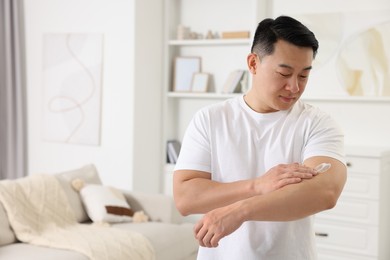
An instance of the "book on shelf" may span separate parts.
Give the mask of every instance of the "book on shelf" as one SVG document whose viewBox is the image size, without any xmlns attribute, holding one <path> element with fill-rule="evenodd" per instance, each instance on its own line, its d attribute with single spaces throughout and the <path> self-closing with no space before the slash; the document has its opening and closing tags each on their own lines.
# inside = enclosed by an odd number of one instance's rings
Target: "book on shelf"
<svg viewBox="0 0 390 260">
<path fill-rule="evenodd" d="M 241 92 L 241 81 L 243 78 L 245 74 L 245 71 L 243 70 L 236 70 L 232 72 L 231 72 L 225 82 L 222 89 L 222 93 L 237 93 Z"/>
<path fill-rule="evenodd" d="M 180 141 L 176 140 L 168 140 L 167 143 L 167 162 L 173 164 L 175 164 L 176 163 L 180 152 L 181 146 L 181 145 Z"/>
</svg>

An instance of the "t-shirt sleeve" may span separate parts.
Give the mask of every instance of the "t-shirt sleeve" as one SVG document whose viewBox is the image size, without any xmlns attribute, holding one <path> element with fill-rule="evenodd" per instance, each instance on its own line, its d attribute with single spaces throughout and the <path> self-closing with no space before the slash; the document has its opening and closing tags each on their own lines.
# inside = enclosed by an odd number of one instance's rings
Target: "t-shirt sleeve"
<svg viewBox="0 0 390 260">
<path fill-rule="evenodd" d="M 326 156 L 331 157 L 340 161 L 345 164 L 344 141 L 344 134 L 342 130 L 335 120 L 326 114 L 319 114 L 313 122 L 311 131 L 304 148 L 303 161 L 311 157 L 316 156 Z"/>
<path fill-rule="evenodd" d="M 195 114 L 189 125 L 186 130 L 183 140 L 178 160 L 175 166 L 175 170 L 195 170 L 207 172 L 211 172 L 211 152 L 209 134 L 209 117 L 206 110 L 201 110 Z"/>
</svg>

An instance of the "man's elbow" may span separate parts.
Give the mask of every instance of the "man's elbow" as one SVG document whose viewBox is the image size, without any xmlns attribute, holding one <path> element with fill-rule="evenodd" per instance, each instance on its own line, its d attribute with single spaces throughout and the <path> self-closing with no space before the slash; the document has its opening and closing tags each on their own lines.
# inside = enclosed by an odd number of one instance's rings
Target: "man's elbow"
<svg viewBox="0 0 390 260">
<path fill-rule="evenodd" d="M 182 216 L 187 216 L 191 214 L 190 210 L 191 210 L 190 204 L 191 206 L 191 201 L 189 197 L 188 196 L 188 192 L 186 192 L 185 188 L 182 187 L 183 183 L 176 182 L 178 183 L 174 183 L 173 193 L 173 197 L 175 205 L 177 209 Z"/>
<path fill-rule="evenodd" d="M 335 194 L 329 194 L 327 197 L 325 202 L 324 205 L 325 206 L 324 210 L 328 210 L 334 208 L 336 206 L 338 199 L 339 198 L 333 195 Z"/>
<path fill-rule="evenodd" d="M 331 209 L 335 207 L 346 183 L 347 177 L 345 169 L 344 171 L 340 172 L 339 173 L 337 181 L 333 182 L 328 185 L 323 186 L 327 188 L 324 189 L 325 194 L 324 199 L 325 197 L 325 202 L 324 204 L 326 208 L 324 209 Z"/>
<path fill-rule="evenodd" d="M 341 193 L 342 189 L 335 188 L 333 189 L 328 189 L 326 192 L 325 196 L 323 197 L 324 199 L 323 203 L 324 207 L 324 210 L 328 210 L 333 208 L 336 206 Z"/>
<path fill-rule="evenodd" d="M 179 196 L 174 196 L 174 199 L 175 205 L 177 209 L 182 216 L 187 216 L 191 214 L 190 210 L 189 203 Z"/>
</svg>

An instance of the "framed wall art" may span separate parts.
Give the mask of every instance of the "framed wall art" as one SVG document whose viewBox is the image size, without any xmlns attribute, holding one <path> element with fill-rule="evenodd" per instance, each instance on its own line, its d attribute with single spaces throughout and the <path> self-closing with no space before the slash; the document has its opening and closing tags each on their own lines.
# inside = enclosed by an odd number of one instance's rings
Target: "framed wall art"
<svg viewBox="0 0 390 260">
<path fill-rule="evenodd" d="M 95 145 L 100 145 L 101 104 L 102 94 L 101 90 L 102 84 L 103 52 L 103 34 L 91 33 L 48 33 L 43 36 L 43 94 L 44 98 L 43 109 L 43 140 L 48 141 L 74 144 Z"/>
</svg>

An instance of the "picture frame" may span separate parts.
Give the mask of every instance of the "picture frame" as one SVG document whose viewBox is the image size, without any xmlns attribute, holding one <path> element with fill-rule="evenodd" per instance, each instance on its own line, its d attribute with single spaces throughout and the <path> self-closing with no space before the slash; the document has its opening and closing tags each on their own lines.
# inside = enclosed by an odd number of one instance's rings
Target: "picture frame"
<svg viewBox="0 0 390 260">
<path fill-rule="evenodd" d="M 197 73 L 193 74 L 193 75 L 191 91 L 194 92 L 207 92 L 209 80 L 209 76 L 210 77 L 208 73 Z"/>
<path fill-rule="evenodd" d="M 201 68 L 201 57 L 190 57 L 180 56 L 175 58 L 174 69 L 174 74 L 173 91 L 178 92 L 190 92 L 192 87 L 193 75 L 200 72 Z"/>
</svg>

